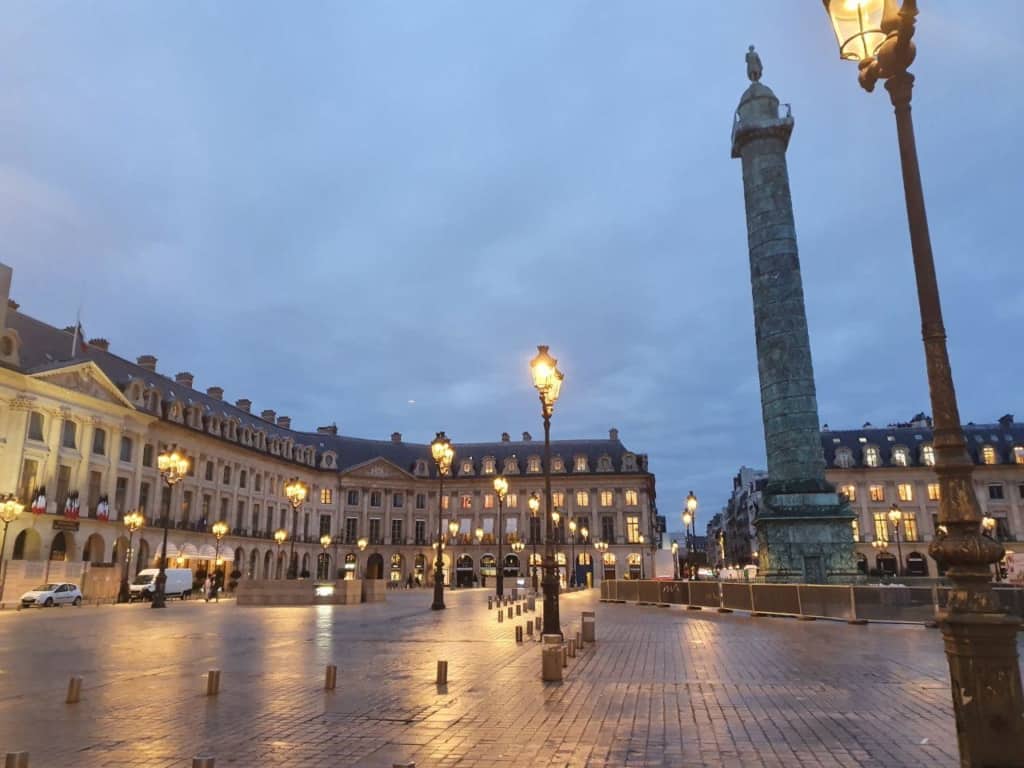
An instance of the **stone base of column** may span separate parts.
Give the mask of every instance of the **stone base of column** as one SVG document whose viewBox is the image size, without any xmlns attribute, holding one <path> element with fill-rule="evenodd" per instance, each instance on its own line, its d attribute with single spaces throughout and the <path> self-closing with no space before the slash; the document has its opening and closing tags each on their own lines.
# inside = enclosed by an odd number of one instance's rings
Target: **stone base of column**
<svg viewBox="0 0 1024 768">
<path fill-rule="evenodd" d="M 833 493 L 771 495 L 764 498 L 765 508 L 756 518 L 760 576 L 773 583 L 803 583 L 836 584 L 855 583 L 864 579 L 856 566 L 852 528 L 853 512 Z"/>
</svg>

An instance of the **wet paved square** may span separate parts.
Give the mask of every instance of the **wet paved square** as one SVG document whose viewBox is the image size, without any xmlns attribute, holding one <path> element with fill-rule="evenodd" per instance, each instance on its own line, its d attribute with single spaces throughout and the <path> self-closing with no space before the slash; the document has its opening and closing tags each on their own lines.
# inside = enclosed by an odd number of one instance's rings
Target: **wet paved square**
<svg viewBox="0 0 1024 768">
<path fill-rule="evenodd" d="M 541 683 L 539 643 L 514 641 L 514 629 L 526 616 L 498 623 L 482 589 L 450 593 L 446 612 L 431 612 L 428 591 L 388 593 L 388 603 L 357 606 L 270 608 L 174 601 L 165 612 L 138 605 L 0 613 L 0 751 L 29 750 L 33 767 L 188 767 L 194 755 L 209 754 L 222 766 L 387 766 L 406 760 L 425 766 L 953 766 L 957 764 L 954 726 L 940 634 L 920 627 L 872 624 L 868 626 L 598 603 L 596 591 L 562 596 L 563 627 L 577 629 L 581 610 L 596 610 L 598 642 L 570 661 L 563 683 Z M 82 701 L 64 705 L 68 676 L 84 676 Z M 204 672 L 222 669 L 221 693 L 204 697 Z M 449 685 L 441 690 L 434 683 L 436 659 L 449 660 Z M 338 688 L 323 692 L 324 666 L 338 664 Z"/>
</svg>

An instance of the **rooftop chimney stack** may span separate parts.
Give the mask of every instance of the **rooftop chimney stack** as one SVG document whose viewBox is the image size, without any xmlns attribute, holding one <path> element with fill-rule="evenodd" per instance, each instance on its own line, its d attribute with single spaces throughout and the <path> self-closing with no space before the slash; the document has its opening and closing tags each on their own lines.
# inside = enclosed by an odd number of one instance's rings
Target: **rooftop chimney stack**
<svg viewBox="0 0 1024 768">
<path fill-rule="evenodd" d="M 522 434 L 522 441 L 524 442 L 528 442 L 532 440 L 532 437 L 530 433 L 526 431 L 525 430 Z"/>
<path fill-rule="evenodd" d="M 508 432 L 503 432 L 501 435 L 501 442 L 510 442 L 510 436 Z"/>
<path fill-rule="evenodd" d="M 175 382 L 191 389 L 194 383 L 194 375 L 190 372 L 185 371 L 179 372 L 175 375 Z"/>
<path fill-rule="evenodd" d="M 619 434 L 618 429 L 613 427 L 609 429 L 609 441 L 619 441 Z"/>
<path fill-rule="evenodd" d="M 152 355 L 142 355 L 137 358 L 137 365 L 145 370 L 156 373 L 157 358 Z"/>
<path fill-rule="evenodd" d="M 391 441 L 396 444 L 402 442 L 402 434 L 399 432 L 393 432 L 391 435 Z"/>
<path fill-rule="evenodd" d="M 335 422 L 330 425 L 322 426 L 317 427 L 317 433 L 320 434 L 334 435 L 335 437 L 338 433 L 338 428 Z"/>
<path fill-rule="evenodd" d="M 261 412 L 260 418 L 271 423 L 274 423 L 276 418 L 276 412 L 271 409 L 266 409 Z"/>
<path fill-rule="evenodd" d="M 291 429 L 291 420 L 289 416 L 279 416 L 276 422 L 277 426 L 283 429 Z"/>
<path fill-rule="evenodd" d="M 223 395 L 224 391 L 223 388 L 216 386 L 212 386 L 207 389 L 207 395 L 212 398 L 219 401 L 223 400 Z"/>
<path fill-rule="evenodd" d="M 104 338 L 95 338 L 88 340 L 87 345 L 106 352 L 109 351 L 109 341 Z"/>
<path fill-rule="evenodd" d="M 251 400 L 244 398 L 236 400 L 235 406 L 246 413 L 251 413 L 251 407 L 252 403 Z"/>
</svg>

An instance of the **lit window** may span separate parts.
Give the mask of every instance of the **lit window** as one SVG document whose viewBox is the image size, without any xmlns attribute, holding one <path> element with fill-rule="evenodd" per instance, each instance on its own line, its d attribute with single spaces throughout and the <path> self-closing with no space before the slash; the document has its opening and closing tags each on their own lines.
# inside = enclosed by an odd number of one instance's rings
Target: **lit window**
<svg viewBox="0 0 1024 768">
<path fill-rule="evenodd" d="M 443 510 L 448 510 L 450 505 L 450 498 L 448 495 L 444 495 L 441 500 L 442 504 L 441 505 Z"/>
<path fill-rule="evenodd" d="M 884 486 L 880 485 L 871 485 L 869 488 L 869 497 L 872 502 L 883 502 L 885 499 Z"/>
<path fill-rule="evenodd" d="M 940 483 L 929 483 L 927 487 L 928 499 L 931 501 L 937 501 L 941 498 L 940 493 Z"/>
<path fill-rule="evenodd" d="M 639 517 L 637 516 L 627 516 L 626 520 L 627 536 L 628 543 L 638 543 L 640 534 Z"/>
<path fill-rule="evenodd" d="M 331 504 L 333 501 L 333 489 L 325 487 L 321 489 L 320 496 L 320 500 L 321 504 Z"/>
<path fill-rule="evenodd" d="M 44 440 L 43 432 L 44 418 L 41 412 L 32 411 L 29 418 L 28 433 L 28 438 L 33 440 L 40 441 Z"/>
<path fill-rule="evenodd" d="M 602 490 L 600 493 L 600 505 L 603 507 L 611 507 L 613 504 L 613 500 L 614 496 L 613 491 L 609 490 Z"/>
<path fill-rule="evenodd" d="M 564 497 L 564 493 L 560 492 L 554 492 L 552 495 L 552 502 L 555 507 L 564 507 L 565 502 Z"/>
<path fill-rule="evenodd" d="M 981 452 L 982 462 L 987 465 L 993 465 L 997 463 L 997 455 L 994 447 L 990 445 L 984 445 Z"/>
<path fill-rule="evenodd" d="M 494 474 L 496 465 L 495 464 L 495 459 L 488 457 L 483 460 L 482 468 L 483 474 Z"/>
<path fill-rule="evenodd" d="M 625 492 L 625 504 L 628 506 L 638 506 L 638 494 L 637 490 L 633 489 L 627 489 Z"/>
<path fill-rule="evenodd" d="M 587 458 L 584 454 L 580 456 L 576 456 L 574 462 L 574 471 L 581 472 L 586 472 L 588 468 Z"/>
<path fill-rule="evenodd" d="M 837 467 L 845 469 L 853 468 L 854 464 L 853 454 L 849 449 L 844 447 L 836 450 L 835 455 L 835 463 Z"/>
<path fill-rule="evenodd" d="M 913 500 L 913 487 L 911 483 L 901 483 L 897 485 L 898 497 L 900 501 L 908 502 Z"/>
<path fill-rule="evenodd" d="M 902 516 L 903 532 L 903 537 L 905 541 L 919 541 L 918 531 L 915 513 L 904 511 Z"/>
<path fill-rule="evenodd" d="M 513 509 L 518 507 L 518 498 L 517 494 L 513 493 L 509 493 L 506 497 L 505 506 L 509 509 Z"/>
<path fill-rule="evenodd" d="M 473 465 L 472 460 L 467 460 L 462 463 L 461 474 L 473 474 Z"/>
<path fill-rule="evenodd" d="M 888 517 L 886 512 L 877 512 L 873 514 L 874 530 L 874 540 L 886 542 L 889 540 L 889 526 Z"/>
<path fill-rule="evenodd" d="M 528 472 L 541 472 L 541 465 L 540 458 L 535 456 L 531 456 L 528 460 Z"/>
<path fill-rule="evenodd" d="M 931 445 L 923 445 L 921 451 L 922 463 L 926 466 L 935 466 L 935 458 L 934 447 Z"/>
<path fill-rule="evenodd" d="M 1015 446 L 1013 449 L 1014 462 L 1017 464 L 1024 464 L 1024 446 Z"/>
<path fill-rule="evenodd" d="M 589 499 L 589 493 L 586 491 L 576 491 L 576 503 L 577 507 L 589 507 L 590 502 Z"/>
<path fill-rule="evenodd" d="M 879 449 L 875 446 L 866 446 L 864 450 L 864 462 L 867 467 L 878 467 L 880 464 L 880 456 Z"/>
<path fill-rule="evenodd" d="M 472 496 L 468 494 L 462 494 L 460 497 L 460 505 L 461 509 L 472 509 Z"/>
<path fill-rule="evenodd" d="M 493 509 L 494 507 L 495 499 L 494 494 L 489 493 L 484 495 L 484 509 Z"/>
<path fill-rule="evenodd" d="M 844 496 L 847 501 L 852 503 L 856 501 L 856 485 L 845 485 L 840 488 L 840 492 L 842 496 Z"/>
<path fill-rule="evenodd" d="M 564 464 L 563 460 L 559 457 L 555 457 L 552 461 L 552 471 L 557 472 L 564 472 Z"/>
<path fill-rule="evenodd" d="M 859 522 L 856 518 L 852 522 L 852 528 L 853 540 L 856 542 L 860 540 L 859 526 Z"/>
<path fill-rule="evenodd" d="M 897 466 L 906 467 L 909 463 L 909 456 L 908 451 L 905 447 L 899 446 L 893 449 L 892 456 L 892 465 Z"/>
</svg>

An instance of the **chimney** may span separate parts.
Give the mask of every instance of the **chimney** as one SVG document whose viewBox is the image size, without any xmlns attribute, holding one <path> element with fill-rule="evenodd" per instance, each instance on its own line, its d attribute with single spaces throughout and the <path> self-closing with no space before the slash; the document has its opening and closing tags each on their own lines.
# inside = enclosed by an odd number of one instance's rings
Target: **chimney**
<svg viewBox="0 0 1024 768">
<path fill-rule="evenodd" d="M 248 399 L 243 398 L 239 399 L 235 402 L 236 407 L 243 411 L 247 413 L 251 413 L 251 408 L 252 402 Z"/>
<path fill-rule="evenodd" d="M 391 435 L 391 441 L 394 443 L 402 443 L 402 436 L 400 432 L 393 432 Z"/>
<path fill-rule="evenodd" d="M 503 432 L 501 435 L 501 442 L 509 442 L 510 440 L 510 436 L 508 432 Z"/>
<path fill-rule="evenodd" d="M 223 388 L 216 386 L 212 386 L 207 389 L 207 395 L 212 398 L 219 401 L 223 399 Z"/>
<path fill-rule="evenodd" d="M 96 348 L 106 352 L 109 351 L 109 341 L 104 338 L 94 338 L 87 341 L 88 346 Z"/>
<path fill-rule="evenodd" d="M 619 441 L 619 434 L 617 428 L 609 428 L 609 441 Z"/>
<path fill-rule="evenodd" d="M 175 375 L 175 382 L 189 388 L 193 388 L 194 377 L 192 373 L 186 371 L 184 372 L 180 372 Z"/>
<path fill-rule="evenodd" d="M 337 436 L 338 432 L 338 428 L 335 422 L 330 425 L 322 426 L 317 427 L 317 434 L 325 434 Z"/>
<path fill-rule="evenodd" d="M 157 358 L 152 355 L 142 355 L 137 358 L 137 365 L 150 372 L 156 372 Z"/>
<path fill-rule="evenodd" d="M 290 417 L 286 416 L 279 416 L 276 422 L 277 426 L 283 429 L 291 429 L 291 421 Z"/>
<path fill-rule="evenodd" d="M 524 442 L 528 442 L 532 440 L 532 438 L 529 432 L 524 431 L 522 434 L 522 441 Z"/>
<path fill-rule="evenodd" d="M 1006 414 L 999 419 L 998 422 L 1002 427 L 1007 428 L 1011 427 L 1014 423 L 1014 418 L 1013 414 Z"/>
<path fill-rule="evenodd" d="M 267 409 L 262 411 L 260 415 L 261 419 L 262 419 L 271 423 L 275 423 L 276 413 L 273 409 Z"/>
</svg>

